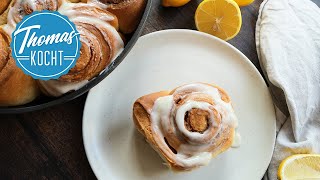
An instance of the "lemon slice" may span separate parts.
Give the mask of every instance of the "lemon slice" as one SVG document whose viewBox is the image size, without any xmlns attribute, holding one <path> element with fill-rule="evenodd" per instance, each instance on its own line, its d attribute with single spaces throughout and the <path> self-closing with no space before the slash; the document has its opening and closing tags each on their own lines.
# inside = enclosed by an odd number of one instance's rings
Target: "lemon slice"
<svg viewBox="0 0 320 180">
<path fill-rule="evenodd" d="M 278 172 L 278 177 L 282 180 L 311 180 L 319 180 L 320 178 L 320 155 L 310 154 L 301 154 L 297 155 L 294 155 L 290 156 L 281 162 Z"/>
<path fill-rule="evenodd" d="M 201 2 L 198 7 L 195 14 L 195 23 L 198 30 L 215 36 L 220 38 L 224 40 L 229 40 L 236 36 L 239 32 L 241 27 L 242 22 L 240 9 L 236 2 L 232 0 L 206 0 Z"/>
<path fill-rule="evenodd" d="M 233 0 L 240 6 L 246 6 L 252 3 L 253 2 L 255 1 L 253 0 Z"/>
</svg>

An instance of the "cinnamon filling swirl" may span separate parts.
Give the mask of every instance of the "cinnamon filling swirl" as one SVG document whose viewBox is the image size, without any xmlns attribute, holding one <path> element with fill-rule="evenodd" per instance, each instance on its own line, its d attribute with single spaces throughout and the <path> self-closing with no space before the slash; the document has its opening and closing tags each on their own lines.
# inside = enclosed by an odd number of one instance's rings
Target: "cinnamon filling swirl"
<svg viewBox="0 0 320 180">
<path fill-rule="evenodd" d="M 191 109 L 191 110 L 185 113 L 185 119 L 184 124 L 186 129 L 191 132 L 197 132 L 203 134 L 205 130 L 207 130 L 209 126 L 209 116 L 210 116 L 209 112 L 206 111 L 201 109 Z"/>
<path fill-rule="evenodd" d="M 183 86 L 176 89 L 167 96 L 159 97 L 154 104 L 151 113 L 151 128 L 156 137 L 155 139 L 158 143 L 166 157 L 174 160 L 178 165 L 186 169 L 207 164 L 210 160 L 213 154 L 218 153 L 222 146 L 227 142 L 231 142 L 237 127 L 237 119 L 231 105 L 230 100 L 223 91 L 212 86 L 200 83 L 196 83 Z M 228 148 L 232 145 L 229 143 Z"/>
</svg>

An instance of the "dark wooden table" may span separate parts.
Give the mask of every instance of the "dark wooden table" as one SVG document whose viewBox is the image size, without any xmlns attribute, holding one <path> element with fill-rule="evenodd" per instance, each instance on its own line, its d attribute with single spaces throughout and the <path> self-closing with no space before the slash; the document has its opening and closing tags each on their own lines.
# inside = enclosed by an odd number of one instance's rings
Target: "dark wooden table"
<svg viewBox="0 0 320 180">
<path fill-rule="evenodd" d="M 0 179 L 75 179 L 96 179 L 89 165 L 84 149 L 82 138 L 82 114 L 86 98 L 86 95 L 68 103 L 43 110 L 35 112 L 15 115 L 0 115 Z M 164 29 L 180 28 L 189 29 L 195 29 L 194 20 L 194 13 L 200 0 L 193 0 L 183 7 L 177 8 L 163 8 L 160 4 L 160 0 L 154 0 L 152 9 L 144 31 L 144 34 Z M 240 33 L 233 39 L 229 42 L 247 56 L 261 72 L 257 56 L 255 42 L 255 26 L 258 14 L 258 10 L 262 0 L 255 0 L 255 2 L 249 6 L 241 8 L 243 23 Z"/>
</svg>

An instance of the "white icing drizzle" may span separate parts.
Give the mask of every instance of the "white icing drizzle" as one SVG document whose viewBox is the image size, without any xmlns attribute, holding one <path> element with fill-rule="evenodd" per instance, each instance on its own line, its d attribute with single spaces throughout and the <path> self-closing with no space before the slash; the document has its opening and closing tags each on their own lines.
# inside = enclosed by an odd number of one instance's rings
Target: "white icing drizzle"
<svg viewBox="0 0 320 180">
<path fill-rule="evenodd" d="M 59 0 L 45 0 L 41 1 L 37 0 L 16 0 L 14 6 L 10 5 L 7 17 L 7 24 L 4 25 L 3 28 L 5 32 L 11 36 L 12 32 L 15 30 L 17 23 L 19 23 L 25 15 L 24 12 L 22 5 L 26 5 L 33 11 L 40 11 L 48 8 L 49 5 L 51 5 L 58 8 Z M 42 5 L 42 9 L 38 9 L 37 6 L 37 4 L 41 4 Z M 66 1 L 65 0 L 61 0 L 62 3 Z"/>
<path fill-rule="evenodd" d="M 107 3 L 105 4 L 101 2 L 98 0 L 87 0 L 87 3 L 93 3 L 104 9 L 107 9 L 109 7 Z"/>
<path fill-rule="evenodd" d="M 176 110 L 176 117 L 175 117 L 178 130 L 183 134 L 189 138 L 191 142 L 197 141 L 198 142 L 202 140 L 204 136 L 207 136 L 210 128 L 209 128 L 202 134 L 201 134 L 197 132 L 191 132 L 186 129 L 185 126 L 184 121 L 185 123 L 185 114 L 189 111 L 194 108 L 199 109 L 205 110 L 210 113 L 209 121 L 209 125 L 213 126 L 217 126 L 215 122 L 213 113 L 210 109 L 210 107 L 214 107 L 208 103 L 205 102 L 189 101 L 187 102 Z"/>
<path fill-rule="evenodd" d="M 151 127 L 154 132 L 159 138 L 160 146 L 165 147 L 164 152 L 167 156 L 175 160 L 175 163 L 184 167 L 189 168 L 208 164 L 212 157 L 212 152 L 208 152 L 206 151 L 215 141 L 216 136 L 225 128 L 229 126 L 236 128 L 238 126 L 237 119 L 234 113 L 231 103 L 227 103 L 223 101 L 217 88 L 207 85 L 198 83 L 186 85 L 176 89 L 172 95 L 157 98 L 151 111 Z M 191 132 L 187 130 L 184 123 L 185 121 L 185 114 L 193 108 L 205 110 L 205 111 L 209 112 L 208 128 L 203 133 L 195 132 Z M 200 93 L 210 95 L 215 105 L 208 104 L 210 103 L 190 100 L 178 107 L 177 106 L 174 101 L 174 96 L 178 94 L 183 94 L 183 92 L 191 92 L 191 94 Z M 182 136 L 187 137 L 187 142 L 180 145 L 176 150 L 178 154 L 174 154 L 167 145 L 164 139 L 166 132 L 172 132 L 172 129 L 175 136 L 180 137 Z M 212 109 L 215 109 L 221 116 L 221 121 L 220 125 L 217 124 Z M 234 146 L 237 147 L 241 144 L 239 140 L 240 135 L 238 133 L 235 133 L 235 141 Z M 212 134 L 210 128 L 218 128 L 216 133 Z M 182 98 L 186 96 L 185 94 Z"/>
<path fill-rule="evenodd" d="M 189 84 L 178 88 L 175 92 L 175 94 L 179 93 L 183 91 L 192 90 L 197 92 L 193 92 L 195 93 L 203 93 L 207 94 L 211 96 L 215 104 L 215 108 L 222 114 L 224 122 L 229 124 L 233 124 L 236 128 L 238 125 L 238 121 L 233 109 L 231 103 L 227 103 L 222 100 L 219 92 L 217 88 L 203 84 L 199 83 L 195 83 L 193 84 Z"/>
<path fill-rule="evenodd" d="M 44 81 L 41 80 L 37 82 L 39 82 L 42 88 L 43 88 L 51 95 L 57 97 L 62 95 L 68 92 L 75 90 L 77 90 L 86 85 L 86 84 L 90 81 L 86 80 L 79 82 L 64 82 L 56 80 L 52 80 Z"/>
<path fill-rule="evenodd" d="M 121 37 L 115 28 L 107 22 L 114 20 L 114 16 L 100 13 L 96 16 L 92 16 L 89 12 L 84 11 L 78 12 L 72 8 L 77 7 L 85 7 L 102 8 L 96 4 L 84 3 L 71 3 L 64 0 L 61 0 L 62 3 L 58 10 L 61 14 L 66 15 L 73 22 L 83 22 L 97 25 L 107 30 L 107 32 L 103 31 L 101 32 L 110 45 L 112 43 L 111 59 L 112 62 L 124 49 L 124 43 Z M 17 0 L 14 5 L 9 8 L 8 15 L 7 24 L 3 26 L 4 31 L 11 36 L 17 24 L 25 15 L 22 10 L 22 3 L 30 8 L 34 11 L 43 9 L 37 9 L 37 3 L 44 4 L 48 4 L 53 3 L 51 5 L 58 7 L 59 0 L 44 0 L 40 2 L 37 0 Z M 39 81 L 40 85 L 52 96 L 60 96 L 70 91 L 77 90 L 86 85 L 90 81 L 86 80 L 79 82 L 64 82 L 57 80 L 50 80 L 48 81 Z M 81 38 L 81 43 L 86 43 L 89 47 L 89 44 L 85 38 Z M 88 33 L 84 36 L 90 37 L 92 39 L 96 38 L 92 34 Z M 113 38 L 111 43 L 109 38 Z M 103 52 L 100 52 L 101 57 Z M 47 7 L 43 6 L 44 9 Z"/>
<path fill-rule="evenodd" d="M 233 148 L 237 148 L 240 147 L 241 143 L 241 137 L 239 133 L 239 132 L 236 131 L 234 135 L 234 137 L 232 145 Z"/>
<path fill-rule="evenodd" d="M 63 14 L 69 17 L 69 19 L 71 19 L 79 16 L 79 15 L 83 16 L 86 15 L 90 17 L 92 17 L 92 14 L 90 14 L 90 11 L 86 11 L 85 9 L 80 12 L 76 11 L 71 8 L 76 7 L 82 7 L 101 8 L 95 4 L 89 3 L 70 3 L 66 2 L 64 3 L 63 3 L 61 7 L 60 7 L 58 11 L 62 14 Z M 101 14 L 96 10 L 94 11 L 99 14 L 99 19 L 103 21 L 110 21 L 114 20 L 114 16 L 109 16 L 105 14 Z"/>
<path fill-rule="evenodd" d="M 85 3 L 72 3 L 64 2 L 60 7 L 58 11 L 62 14 L 67 16 L 72 22 L 77 23 L 77 22 L 88 23 L 93 24 L 97 26 L 101 26 L 102 28 L 107 29 L 107 32 L 103 31 L 101 31 L 101 32 L 105 38 L 105 39 L 108 43 L 113 45 L 112 48 L 112 58 L 111 62 L 123 51 L 124 47 L 124 43 L 121 37 L 117 31 L 113 26 L 106 22 L 106 21 L 110 21 L 114 20 L 114 16 L 110 15 L 110 16 L 105 15 L 107 14 L 102 14 L 102 15 L 98 17 L 94 17 L 88 12 L 82 12 L 84 11 L 78 12 L 72 8 L 77 7 L 82 7 L 80 6 L 88 7 L 101 8 L 93 4 Z M 87 43 L 88 47 L 90 45 L 89 44 L 86 39 L 81 38 L 82 43 Z M 84 36 L 90 36 L 91 40 L 92 39 L 96 38 L 91 34 L 87 34 Z M 110 41 L 110 37 L 114 38 L 116 39 L 111 42 Z M 100 52 L 101 57 L 103 52 Z"/>
</svg>

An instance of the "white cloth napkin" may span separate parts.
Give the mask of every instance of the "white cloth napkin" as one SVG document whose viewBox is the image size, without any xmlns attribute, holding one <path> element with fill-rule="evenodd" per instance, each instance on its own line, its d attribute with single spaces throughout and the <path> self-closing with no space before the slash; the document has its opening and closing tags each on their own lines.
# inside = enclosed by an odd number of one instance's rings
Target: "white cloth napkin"
<svg viewBox="0 0 320 180">
<path fill-rule="evenodd" d="M 276 180 L 279 163 L 285 158 L 292 154 L 311 153 L 320 153 L 320 8 L 310 0 L 264 0 L 260 7 L 259 15 L 256 27 L 256 42 L 258 54 L 261 66 L 270 84 L 271 93 L 275 101 L 277 116 L 277 137 L 273 157 L 265 178 L 269 180 Z M 278 109 L 281 109 L 283 113 Z"/>
</svg>

